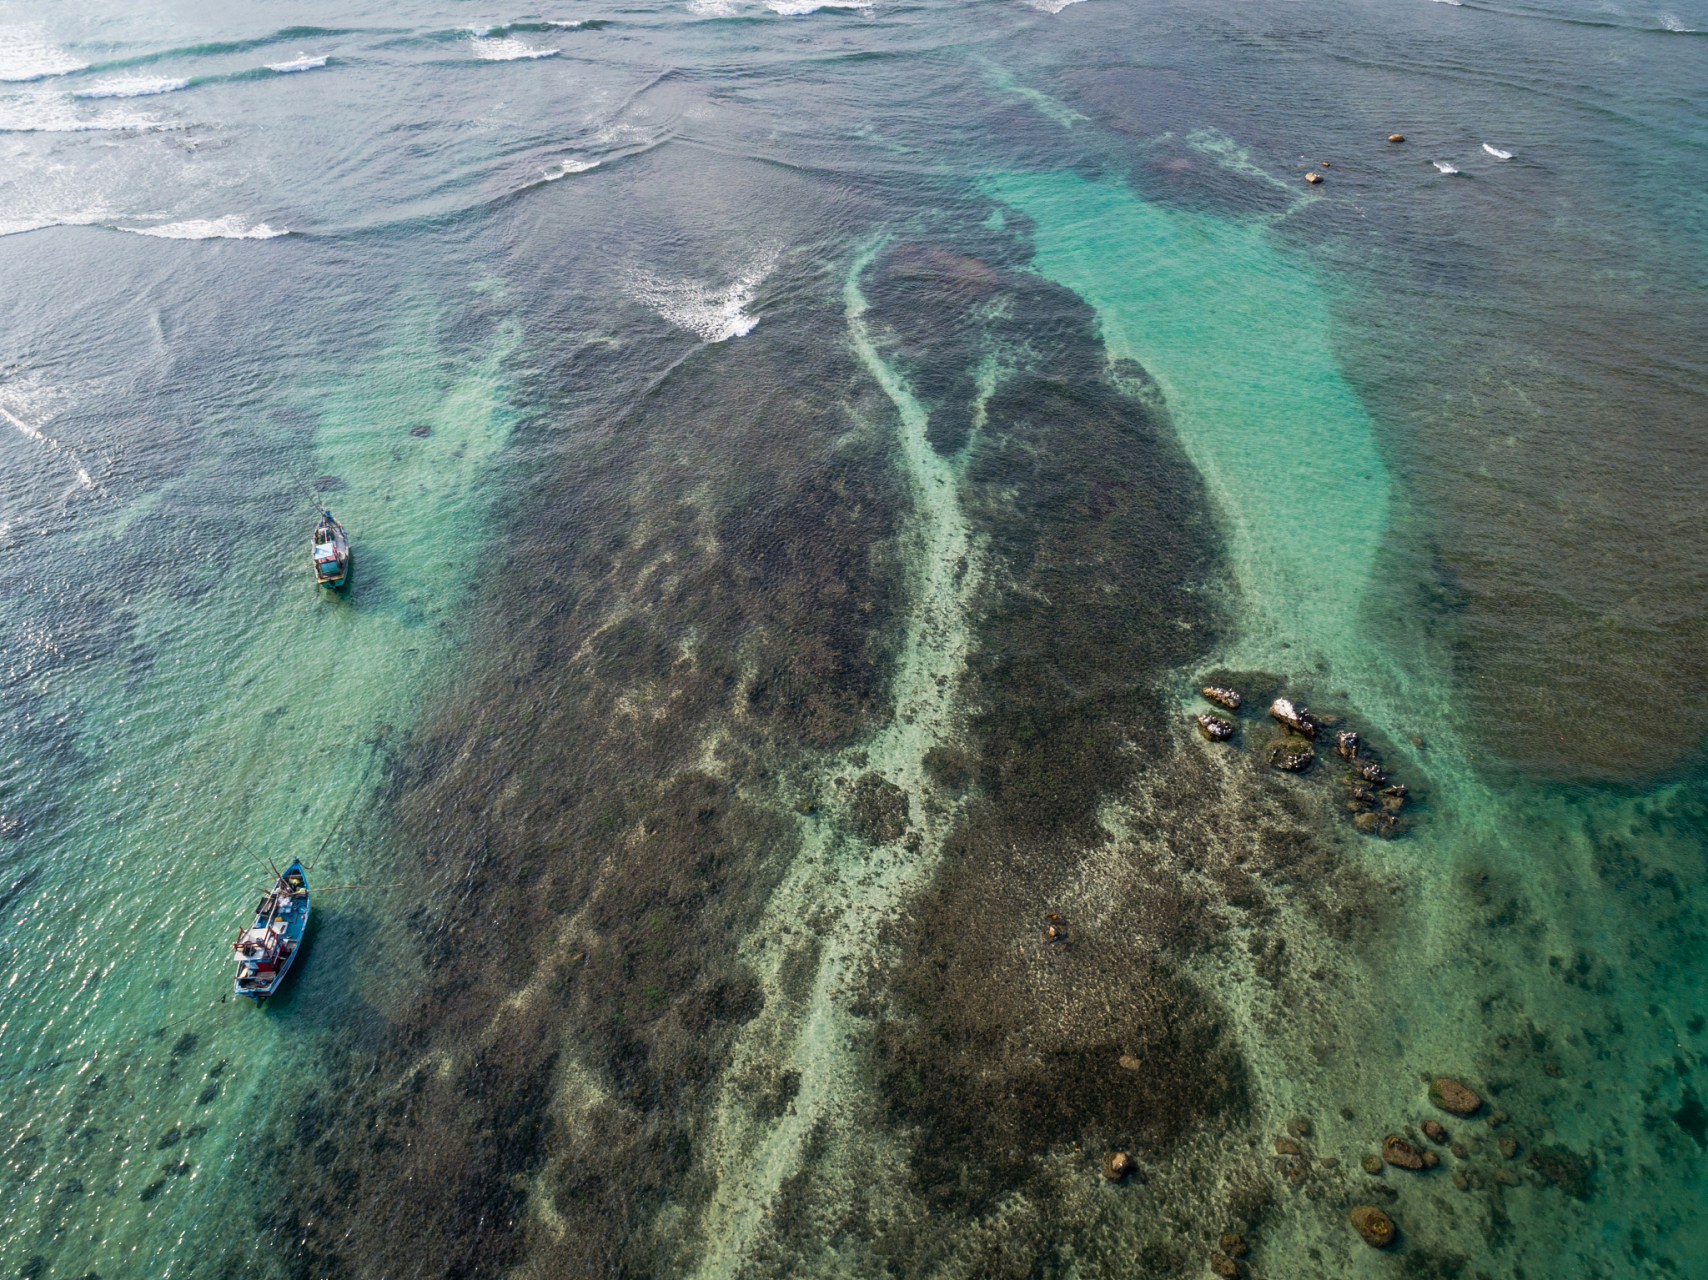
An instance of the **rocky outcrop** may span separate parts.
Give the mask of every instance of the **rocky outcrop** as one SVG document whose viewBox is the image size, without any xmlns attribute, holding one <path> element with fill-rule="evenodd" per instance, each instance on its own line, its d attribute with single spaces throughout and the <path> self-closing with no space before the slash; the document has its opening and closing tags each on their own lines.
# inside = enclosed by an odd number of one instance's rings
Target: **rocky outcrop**
<svg viewBox="0 0 1708 1280">
<path fill-rule="evenodd" d="M 1314 739 L 1317 727 L 1304 706 L 1295 704 L 1286 698 L 1278 698 L 1271 704 L 1270 715 L 1285 726 L 1307 738 Z"/>
<path fill-rule="evenodd" d="M 1433 1105 L 1454 1115 L 1467 1116 L 1474 1114 L 1483 1104 L 1479 1095 L 1458 1081 L 1445 1077 L 1439 1077 L 1430 1082 L 1429 1097 Z"/>
<path fill-rule="evenodd" d="M 1222 742 L 1229 740 L 1234 734 L 1234 724 L 1224 719 L 1207 713 L 1195 716 L 1195 723 L 1202 734 L 1211 741 Z"/>
<path fill-rule="evenodd" d="M 1358 771 L 1358 776 L 1367 782 L 1378 785 L 1386 781 L 1386 774 L 1379 765 L 1371 762 L 1361 767 Z"/>
<path fill-rule="evenodd" d="M 1239 692 L 1231 688 L 1214 685 L 1202 687 L 1201 693 L 1204 698 L 1226 709 L 1237 711 L 1242 703 L 1242 698 Z"/>
<path fill-rule="evenodd" d="M 1337 735 L 1336 746 L 1336 753 L 1346 759 L 1351 760 L 1355 758 L 1358 752 L 1360 744 L 1359 736 L 1355 731 L 1346 730 L 1341 732 Z"/>
<path fill-rule="evenodd" d="M 1426 1163 L 1422 1154 L 1403 1138 L 1396 1134 L 1388 1134 L 1384 1140 L 1382 1147 L 1382 1158 L 1387 1164 L 1414 1171 L 1423 1169 Z"/>
<path fill-rule="evenodd" d="M 1389 1247 L 1397 1237 L 1397 1228 L 1391 1218 L 1379 1208 L 1369 1205 L 1360 1205 L 1352 1208 L 1349 1215 L 1352 1224 L 1362 1239 L 1371 1246 L 1381 1248 Z"/>
<path fill-rule="evenodd" d="M 1309 742 L 1288 735 L 1273 740 L 1268 751 L 1269 764 L 1278 769 L 1299 772 L 1306 770 L 1314 763 L 1314 750 Z"/>
</svg>

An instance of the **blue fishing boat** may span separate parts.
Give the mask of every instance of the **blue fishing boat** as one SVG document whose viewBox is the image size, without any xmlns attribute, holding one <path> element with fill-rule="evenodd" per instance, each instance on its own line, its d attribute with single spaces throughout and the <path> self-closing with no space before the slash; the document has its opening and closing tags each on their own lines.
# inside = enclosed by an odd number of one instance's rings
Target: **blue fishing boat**
<svg viewBox="0 0 1708 1280">
<path fill-rule="evenodd" d="M 310 895 L 305 872 L 299 860 L 293 860 L 271 891 L 261 899 L 255 910 L 253 922 L 244 928 L 232 946 L 239 962 L 234 989 L 236 994 L 262 1000 L 278 989 L 302 945 L 310 914 Z"/>
<path fill-rule="evenodd" d="M 317 582 L 322 586 L 333 589 L 341 588 L 348 580 L 351 564 L 351 553 L 345 530 L 329 511 L 322 509 L 320 520 L 313 533 L 311 546 L 312 562 Z"/>
</svg>

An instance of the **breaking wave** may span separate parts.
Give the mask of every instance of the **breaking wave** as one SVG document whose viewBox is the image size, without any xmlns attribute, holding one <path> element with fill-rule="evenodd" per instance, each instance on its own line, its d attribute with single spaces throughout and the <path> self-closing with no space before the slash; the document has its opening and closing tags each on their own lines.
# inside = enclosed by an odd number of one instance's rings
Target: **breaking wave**
<svg viewBox="0 0 1708 1280">
<path fill-rule="evenodd" d="M 823 8 L 862 10 L 872 8 L 871 0 L 766 0 L 766 7 L 783 16 L 806 16 Z"/>
<path fill-rule="evenodd" d="M 697 280 L 666 280 L 648 273 L 638 273 L 633 282 L 637 298 L 669 322 L 711 343 L 746 335 L 758 324 L 759 318 L 747 312 L 760 286 L 773 269 L 779 255 L 773 249 L 757 257 L 726 287 L 718 288 Z"/>
<path fill-rule="evenodd" d="M 478 57 L 485 60 L 503 61 L 552 57 L 560 52 L 557 48 L 536 49 L 518 39 L 509 36 L 490 38 L 476 35 L 470 40 Z"/>
<path fill-rule="evenodd" d="M 1485 143 L 1481 146 L 1485 152 L 1494 157 L 1501 160 L 1508 160 L 1513 157 L 1511 152 L 1498 149 L 1489 144 Z"/>
<path fill-rule="evenodd" d="M 150 227 L 120 227 L 116 229 L 153 237 L 186 240 L 216 239 L 261 240 L 288 235 L 288 228 L 274 228 L 264 222 L 250 224 L 248 220 L 239 215 L 228 215 L 222 218 L 189 220 Z"/>
<path fill-rule="evenodd" d="M 295 60 L 271 64 L 265 64 L 268 70 L 280 73 L 289 73 L 322 67 L 326 65 L 328 60 L 327 56 L 312 57 L 300 56 Z"/>
<path fill-rule="evenodd" d="M 84 89 L 74 91 L 73 97 L 83 99 L 122 98 L 148 96 L 172 92 L 188 87 L 192 81 L 188 78 L 163 78 L 134 77 L 101 82 Z"/>
<path fill-rule="evenodd" d="M 1430 162 L 1442 173 L 1448 175 L 1454 175 L 1460 173 L 1460 170 L 1448 161 L 1437 160 Z"/>
</svg>

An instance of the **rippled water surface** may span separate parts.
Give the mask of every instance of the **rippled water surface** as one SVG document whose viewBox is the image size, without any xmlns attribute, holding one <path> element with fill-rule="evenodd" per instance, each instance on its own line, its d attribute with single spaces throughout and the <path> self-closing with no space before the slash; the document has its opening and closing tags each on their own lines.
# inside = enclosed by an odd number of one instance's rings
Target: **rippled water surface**
<svg viewBox="0 0 1708 1280">
<path fill-rule="evenodd" d="M 1708 676 L 1708 228 L 1707 7 L 1606 3 L 834 3 L 716 0 L 616 9 L 570 0 L 539 13 L 440 6 L 0 6 L 0 1271 L 27 1276 L 1126 1276 L 1131 1275 L 1692 1276 L 1708 1252 L 1704 681 Z M 261 1008 L 230 998 L 229 939 L 262 886 L 293 856 L 318 888 L 309 946 L 282 992 Z M 303 551 L 321 504 L 357 547 L 351 588 L 319 592 Z M 1309 769 L 1271 767 L 1289 737 L 1264 711 L 1284 695 L 1322 719 Z M 1226 745 L 1194 731 L 1210 679 L 1246 695 Z M 1375 1251 L 1348 1219 L 1360 1204 L 1391 1214 L 1398 1242 Z M 1440 1074 L 1482 1095 L 1469 1119 L 1430 1105 Z M 1419 1172 L 1375 1159 L 1390 1134 L 1431 1153 Z"/>
</svg>

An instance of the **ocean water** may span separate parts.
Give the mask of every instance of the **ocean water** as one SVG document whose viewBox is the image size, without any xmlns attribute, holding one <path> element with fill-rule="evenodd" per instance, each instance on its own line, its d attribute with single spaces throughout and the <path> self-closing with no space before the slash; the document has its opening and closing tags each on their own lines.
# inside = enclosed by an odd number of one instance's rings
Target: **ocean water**
<svg viewBox="0 0 1708 1280">
<path fill-rule="evenodd" d="M 1614 3 L 1233 5 L 1225 0 L 846 4 L 711 2 L 506 12 L 432 3 L 256 10 L 0 4 L 0 1271 L 27 1276 L 1163 1276 L 1203 1274 L 1236 1232 L 1247 1276 L 1692 1277 L 1708 1255 L 1708 897 L 1704 851 L 1708 566 L 1708 224 L 1701 202 L 1708 8 Z M 323 888 L 302 962 L 264 1008 L 230 1000 L 229 939 L 274 865 L 300 856 Z M 1272 697 L 1304 701 L 1328 724 L 1304 773 L 1272 768 Z M 318 592 L 302 552 L 323 503 L 357 547 L 350 590 Z M 1192 727 L 1211 677 L 1246 692 L 1232 741 L 1210 745 Z M 1332 737 L 1347 728 L 1406 794 L 1363 801 Z M 1435 1075 L 1464 1080 L 1485 1102 L 1468 1120 L 1429 1105 Z M 1439 1157 L 1428 1170 L 1365 1165 L 1394 1133 Z M 1349 1223 L 1355 1205 L 1388 1211 L 1399 1240 L 1378 1252 Z"/>
</svg>

